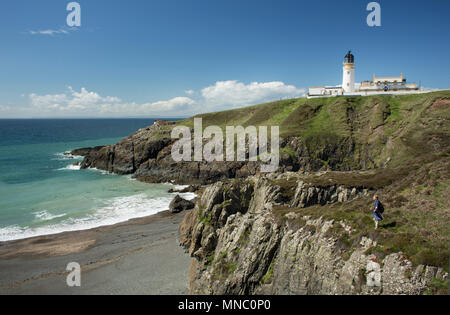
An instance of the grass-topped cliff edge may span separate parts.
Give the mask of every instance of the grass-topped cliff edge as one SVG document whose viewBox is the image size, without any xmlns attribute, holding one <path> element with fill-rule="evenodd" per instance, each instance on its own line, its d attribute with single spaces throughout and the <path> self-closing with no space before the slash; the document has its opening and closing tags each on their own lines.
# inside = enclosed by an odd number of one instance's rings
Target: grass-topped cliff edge
<svg viewBox="0 0 450 315">
<path fill-rule="evenodd" d="M 198 115 L 194 118 L 202 118 L 204 128 L 215 124 L 225 130 L 225 126 L 279 126 L 281 139 L 300 138 L 317 167 L 333 169 L 365 169 L 384 166 L 400 166 L 412 158 L 431 153 L 448 153 L 450 130 L 450 90 L 445 91 L 398 96 L 382 95 L 359 97 L 344 97 L 306 99 L 302 98 L 278 101 L 260 105 L 219 112 Z M 295 149 L 286 140 L 281 151 L 296 158 Z M 193 127 L 194 117 L 178 122 L 178 125 Z M 346 153 L 352 153 L 350 158 Z"/>
</svg>

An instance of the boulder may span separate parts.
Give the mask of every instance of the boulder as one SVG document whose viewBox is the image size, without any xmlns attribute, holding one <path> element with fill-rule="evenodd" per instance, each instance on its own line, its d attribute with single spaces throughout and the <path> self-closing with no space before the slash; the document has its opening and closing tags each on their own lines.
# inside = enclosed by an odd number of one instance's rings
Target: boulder
<svg viewBox="0 0 450 315">
<path fill-rule="evenodd" d="M 184 199 L 178 195 L 170 202 L 169 209 L 172 213 L 178 213 L 184 211 L 193 209 L 195 205 L 192 201 L 189 201 Z"/>
</svg>

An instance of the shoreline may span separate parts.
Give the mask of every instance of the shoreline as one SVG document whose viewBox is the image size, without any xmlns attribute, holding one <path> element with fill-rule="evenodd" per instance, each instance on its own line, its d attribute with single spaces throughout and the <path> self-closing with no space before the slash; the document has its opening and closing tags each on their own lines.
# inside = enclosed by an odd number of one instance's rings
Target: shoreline
<svg viewBox="0 0 450 315">
<path fill-rule="evenodd" d="M 0 294 L 187 294 L 188 272 L 191 259 L 180 246 L 178 240 L 178 228 L 186 212 L 172 214 L 168 210 L 149 216 L 111 225 L 80 231 L 73 231 L 33 237 L 25 239 L 0 242 Z M 65 269 L 69 262 L 80 263 L 82 284 L 80 288 L 69 288 L 66 283 L 68 273 Z"/>
</svg>

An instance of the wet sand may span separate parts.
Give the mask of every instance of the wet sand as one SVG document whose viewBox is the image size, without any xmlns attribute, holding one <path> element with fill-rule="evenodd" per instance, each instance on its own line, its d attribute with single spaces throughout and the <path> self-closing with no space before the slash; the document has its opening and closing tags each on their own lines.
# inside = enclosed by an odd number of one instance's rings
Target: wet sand
<svg viewBox="0 0 450 315">
<path fill-rule="evenodd" d="M 188 273 L 190 258 L 178 244 L 178 227 L 185 213 L 174 215 L 166 211 L 155 215 L 110 226 L 83 231 L 70 232 L 47 236 L 41 236 L 28 239 L 0 243 L 0 294 L 187 294 Z M 71 261 L 81 264 L 81 287 L 67 287 L 66 280 L 68 273 L 66 267 Z"/>
</svg>

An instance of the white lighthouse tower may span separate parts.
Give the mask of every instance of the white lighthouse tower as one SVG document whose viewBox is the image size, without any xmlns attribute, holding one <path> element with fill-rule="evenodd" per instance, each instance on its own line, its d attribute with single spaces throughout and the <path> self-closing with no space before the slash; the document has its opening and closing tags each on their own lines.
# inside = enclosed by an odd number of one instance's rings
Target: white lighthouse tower
<svg viewBox="0 0 450 315">
<path fill-rule="evenodd" d="M 355 74 L 354 57 L 351 53 L 351 51 L 349 51 L 345 57 L 344 59 L 343 74 L 343 80 L 342 87 L 344 91 L 344 93 L 354 93 L 355 91 Z"/>
</svg>

